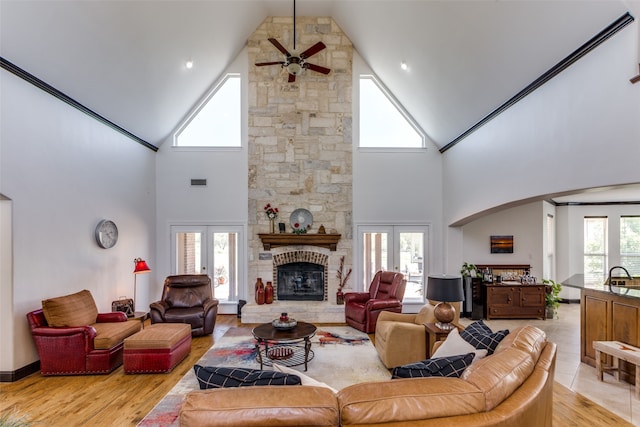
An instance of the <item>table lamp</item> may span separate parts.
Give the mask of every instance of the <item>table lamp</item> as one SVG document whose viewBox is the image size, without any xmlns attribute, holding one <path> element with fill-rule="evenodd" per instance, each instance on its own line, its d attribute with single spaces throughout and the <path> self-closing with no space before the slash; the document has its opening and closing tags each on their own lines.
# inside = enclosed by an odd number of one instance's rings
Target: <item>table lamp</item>
<svg viewBox="0 0 640 427">
<path fill-rule="evenodd" d="M 133 270 L 134 277 L 134 289 L 133 308 L 135 313 L 136 307 L 136 297 L 137 275 L 140 274 L 148 273 L 151 271 L 145 260 L 138 258 L 134 258 L 134 272 Z"/>
<path fill-rule="evenodd" d="M 449 302 L 455 302 L 464 301 L 464 293 L 462 283 L 462 279 L 460 276 L 438 275 L 428 276 L 428 281 L 426 295 L 427 299 L 435 301 L 441 301 L 434 307 L 434 315 L 437 321 L 436 326 L 444 330 L 451 330 L 455 326 L 451 323 L 455 317 L 455 309 Z"/>
</svg>

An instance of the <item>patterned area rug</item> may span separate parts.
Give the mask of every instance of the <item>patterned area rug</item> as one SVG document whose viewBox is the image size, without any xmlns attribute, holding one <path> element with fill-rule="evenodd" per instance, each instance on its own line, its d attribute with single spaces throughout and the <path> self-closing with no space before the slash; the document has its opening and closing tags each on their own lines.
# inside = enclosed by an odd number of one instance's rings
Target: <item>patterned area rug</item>
<svg viewBox="0 0 640 427">
<path fill-rule="evenodd" d="M 314 379 L 324 382 L 336 389 L 341 389 L 349 385 L 369 381 L 382 381 L 390 379 L 391 375 L 379 359 L 376 350 L 366 334 L 349 327 L 323 327 L 318 330 L 315 336 L 311 339 L 314 356 L 308 364 L 308 371 L 304 372 L 304 366 L 293 367 Z M 204 366 L 220 366 L 243 367 L 259 369 L 259 364 L 256 359 L 255 342 L 249 328 L 231 328 L 225 334 L 197 363 Z M 178 426 L 177 419 L 183 398 L 189 391 L 200 389 L 194 371 L 190 370 L 138 425 L 146 427 L 157 427 Z M 272 369 L 266 365 L 263 369 Z"/>
</svg>

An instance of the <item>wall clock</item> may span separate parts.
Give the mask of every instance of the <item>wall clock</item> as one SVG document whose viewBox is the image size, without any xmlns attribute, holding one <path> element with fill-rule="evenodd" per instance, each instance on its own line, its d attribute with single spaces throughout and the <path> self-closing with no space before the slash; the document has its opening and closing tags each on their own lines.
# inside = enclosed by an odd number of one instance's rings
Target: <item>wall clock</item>
<svg viewBox="0 0 640 427">
<path fill-rule="evenodd" d="M 117 243 L 118 237 L 118 230 L 116 225 L 113 221 L 109 220 L 101 220 L 96 227 L 95 232 L 95 236 L 97 244 L 102 248 L 107 249 L 113 247 Z"/>
</svg>

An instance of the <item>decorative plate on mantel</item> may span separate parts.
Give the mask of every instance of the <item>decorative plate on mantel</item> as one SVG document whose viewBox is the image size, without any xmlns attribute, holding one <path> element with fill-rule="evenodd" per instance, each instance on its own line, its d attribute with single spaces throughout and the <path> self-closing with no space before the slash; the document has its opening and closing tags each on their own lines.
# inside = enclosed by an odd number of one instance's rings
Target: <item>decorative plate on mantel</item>
<svg viewBox="0 0 640 427">
<path fill-rule="evenodd" d="M 290 220 L 290 224 L 292 228 L 297 229 L 305 229 L 308 227 L 310 227 L 313 222 L 313 217 L 310 211 L 302 208 L 298 208 L 291 213 Z M 294 224 L 298 224 L 297 226 Z"/>
</svg>

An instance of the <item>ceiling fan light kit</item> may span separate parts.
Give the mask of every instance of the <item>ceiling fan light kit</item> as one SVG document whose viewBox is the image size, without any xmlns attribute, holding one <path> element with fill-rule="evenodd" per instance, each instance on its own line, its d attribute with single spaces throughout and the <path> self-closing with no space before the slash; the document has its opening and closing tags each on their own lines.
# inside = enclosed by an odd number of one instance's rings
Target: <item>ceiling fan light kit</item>
<svg viewBox="0 0 640 427">
<path fill-rule="evenodd" d="M 296 35 L 296 29 L 295 0 L 294 1 L 293 26 L 293 53 L 291 53 L 279 42 L 274 37 L 267 40 L 272 43 L 285 57 L 283 61 L 276 61 L 257 63 L 254 65 L 259 66 L 279 65 L 288 71 L 288 83 L 295 82 L 296 76 L 302 73 L 303 70 L 308 69 L 323 74 L 328 74 L 331 70 L 328 68 L 310 63 L 305 61 L 310 57 L 325 49 L 326 45 L 320 41 L 315 44 L 301 53 L 297 54 L 295 43 Z"/>
</svg>

